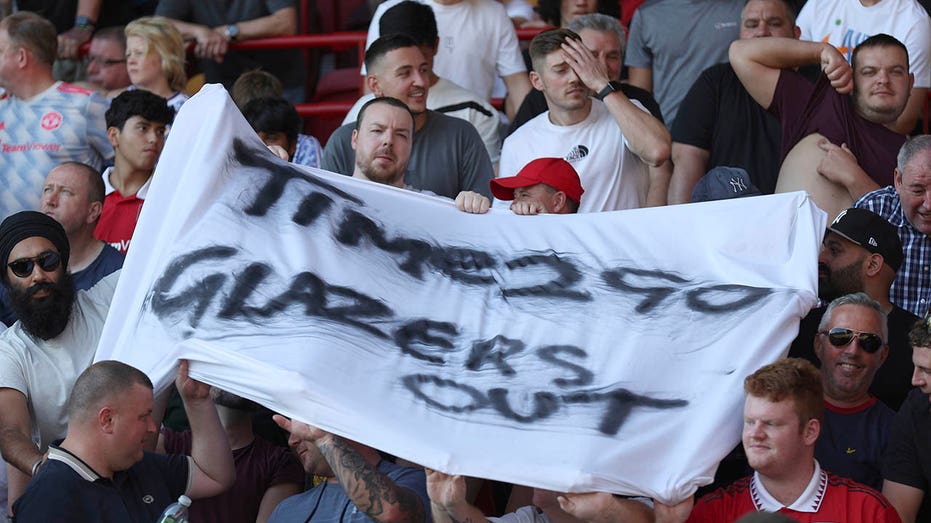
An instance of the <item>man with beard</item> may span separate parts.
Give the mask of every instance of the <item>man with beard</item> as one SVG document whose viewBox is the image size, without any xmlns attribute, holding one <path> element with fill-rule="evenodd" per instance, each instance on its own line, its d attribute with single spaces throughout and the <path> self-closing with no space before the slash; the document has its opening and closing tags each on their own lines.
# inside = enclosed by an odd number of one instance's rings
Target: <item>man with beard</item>
<svg viewBox="0 0 931 523">
<path fill-rule="evenodd" d="M 494 169 L 480 136 L 471 123 L 426 109 L 430 72 L 428 62 L 416 41 L 407 35 L 394 34 L 378 38 L 366 52 L 365 61 L 368 73 L 366 83 L 377 98 L 392 97 L 402 101 L 413 115 L 414 129 L 408 138 L 411 150 L 409 161 L 400 172 L 400 180 L 414 188 L 454 199 L 461 191 L 473 191 L 490 197 L 489 181 L 494 177 Z M 324 170 L 351 176 L 354 170 L 354 154 L 351 145 L 352 137 L 359 129 L 358 121 L 340 127 L 330 137 L 325 147 L 321 165 Z"/>
<path fill-rule="evenodd" d="M 62 224 L 68 238 L 70 252 L 68 269 L 77 290 L 88 289 L 94 286 L 100 279 L 122 267 L 124 256 L 115 249 L 94 237 L 94 231 L 99 218 L 104 198 L 104 185 L 100 173 L 88 165 L 76 162 L 65 162 L 52 169 L 46 177 L 40 201 L 39 211 L 52 217 Z M 17 319 L 10 305 L 6 289 L 0 286 L 0 321 L 10 327 Z"/>
<path fill-rule="evenodd" d="M 402 101 L 389 97 L 377 97 L 364 104 L 360 110 L 358 119 L 352 131 L 350 144 L 355 154 L 354 166 L 352 177 L 415 191 L 420 189 L 406 184 L 405 179 L 406 168 L 410 159 L 416 118 Z M 490 199 L 483 195 L 473 191 L 461 191 L 456 195 L 455 204 L 460 211 L 478 214 L 487 212 L 491 204 Z"/>
<path fill-rule="evenodd" d="M 889 298 L 889 290 L 903 259 L 901 243 L 894 227 L 878 215 L 864 209 L 852 208 L 841 212 L 826 232 L 819 258 L 819 297 L 825 303 L 847 294 L 862 292 L 878 302 L 886 314 L 889 328 L 889 356 L 877 373 L 869 391 L 893 409 L 898 409 L 910 390 L 910 379 L 912 371 L 911 352 L 907 336 L 918 317 L 892 303 Z M 825 307 L 812 310 L 801 322 L 799 333 L 790 350 L 790 356 L 803 357 L 818 365 L 819 361 L 813 350 L 819 324 L 825 312 Z"/>
<path fill-rule="evenodd" d="M 300 462 L 287 448 L 277 446 L 254 434 L 252 420 L 258 404 L 212 386 L 210 392 L 233 454 L 236 476 L 236 480 L 231 488 L 219 495 L 199 501 L 190 508 L 191 521 L 207 522 L 240 523 L 266 521 L 276 506 L 283 500 L 303 490 L 305 474 Z M 192 431 L 176 432 L 163 427 L 158 450 L 173 454 L 192 455 Z"/>
<path fill-rule="evenodd" d="M 65 408 L 68 396 L 76 378 L 92 362 L 118 277 L 118 271 L 105 278 L 90 290 L 76 292 L 68 268 L 70 249 L 64 228 L 52 217 L 33 211 L 22 211 L 6 218 L 0 225 L 0 259 L 4 264 L 0 279 L 10 295 L 12 307 L 20 319 L 0 335 L 0 450 L 7 465 L 10 506 L 15 501 L 40 466 L 49 443 L 65 436 L 67 420 Z"/>
</svg>

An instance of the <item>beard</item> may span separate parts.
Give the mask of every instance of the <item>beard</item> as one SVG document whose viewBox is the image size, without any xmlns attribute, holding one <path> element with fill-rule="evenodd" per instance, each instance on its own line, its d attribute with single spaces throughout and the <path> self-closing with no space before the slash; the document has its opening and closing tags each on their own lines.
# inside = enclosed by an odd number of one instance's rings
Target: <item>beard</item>
<svg viewBox="0 0 931 523">
<path fill-rule="evenodd" d="M 407 163 L 401 164 L 394 146 L 390 145 L 386 146 L 381 146 L 372 150 L 366 151 L 362 148 L 357 147 L 355 161 L 355 165 L 364 176 L 371 181 L 382 184 L 389 185 L 395 185 L 399 183 L 403 186 L 404 177 L 407 171 Z M 389 165 L 376 164 L 375 158 L 381 155 L 387 155 L 396 163 Z"/>
<path fill-rule="evenodd" d="M 822 265 L 820 267 L 824 272 L 823 277 L 819 275 L 819 296 L 822 300 L 831 301 L 839 297 L 849 294 L 863 291 L 863 285 L 862 278 L 860 273 L 862 260 L 859 260 L 847 266 L 833 271 Z"/>
<path fill-rule="evenodd" d="M 258 404 L 250 400 L 238 396 L 232 393 L 219 389 L 215 387 L 211 387 L 211 396 L 216 404 L 225 407 L 236 410 L 251 412 L 257 410 Z"/>
<path fill-rule="evenodd" d="M 47 282 L 36 284 L 31 287 L 23 289 L 17 288 L 11 285 L 9 289 L 11 307 L 26 332 L 43 340 L 48 340 L 61 334 L 69 322 L 76 295 L 73 279 L 70 273 L 63 271 L 58 282 Z M 49 295 L 35 300 L 34 295 L 41 291 L 47 291 Z"/>
</svg>

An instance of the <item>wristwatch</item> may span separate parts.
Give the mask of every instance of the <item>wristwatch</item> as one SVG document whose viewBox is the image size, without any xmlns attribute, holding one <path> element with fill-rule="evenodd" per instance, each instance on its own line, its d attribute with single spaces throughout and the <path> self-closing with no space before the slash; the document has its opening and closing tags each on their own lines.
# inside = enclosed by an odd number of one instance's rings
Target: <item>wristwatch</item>
<svg viewBox="0 0 931 523">
<path fill-rule="evenodd" d="M 88 17 L 81 15 L 80 16 L 76 16 L 74 26 L 75 27 L 93 32 L 96 26 L 96 22 Z"/>
<path fill-rule="evenodd" d="M 230 24 L 225 27 L 225 34 L 231 41 L 235 41 L 239 35 L 239 30 L 237 24 Z"/>
<path fill-rule="evenodd" d="M 607 85 L 603 89 L 597 93 L 596 98 L 603 101 L 605 97 L 614 92 L 621 90 L 621 86 L 620 82 L 613 81 L 609 81 Z"/>
</svg>

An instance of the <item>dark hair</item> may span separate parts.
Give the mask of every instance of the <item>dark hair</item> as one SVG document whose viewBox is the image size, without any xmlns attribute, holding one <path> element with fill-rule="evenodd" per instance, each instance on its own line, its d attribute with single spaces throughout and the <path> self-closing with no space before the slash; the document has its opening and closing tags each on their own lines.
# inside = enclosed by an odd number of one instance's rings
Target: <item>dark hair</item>
<svg viewBox="0 0 931 523">
<path fill-rule="evenodd" d="M 537 5 L 534 9 L 546 23 L 558 27 L 562 25 L 561 14 L 561 0 L 538 0 Z M 595 12 L 617 18 L 621 18 L 621 10 L 620 3 L 616 0 L 599 0 Z"/>
<path fill-rule="evenodd" d="M 230 94 L 234 102 L 240 110 L 249 102 L 254 99 L 259 98 L 270 97 L 279 98 L 283 97 L 283 87 L 280 80 L 272 74 L 266 71 L 259 69 L 254 69 L 241 74 L 234 83 L 230 91 Z"/>
<path fill-rule="evenodd" d="M 106 360 L 95 363 L 82 372 L 76 380 L 67 403 L 67 412 L 70 419 L 78 419 L 87 414 L 94 414 L 102 404 L 117 396 L 124 394 L 137 385 L 141 385 L 149 389 L 153 388 L 151 380 L 141 371 L 127 364 L 113 360 Z"/>
<path fill-rule="evenodd" d="M 857 58 L 858 54 L 861 50 L 873 47 L 896 47 L 902 50 L 905 54 L 906 64 L 910 63 L 908 50 L 904 44 L 892 36 L 884 33 L 879 33 L 868 38 L 862 42 L 856 45 L 851 58 L 851 65 L 855 71 L 857 64 Z"/>
<path fill-rule="evenodd" d="M 432 8 L 428 5 L 410 0 L 405 0 L 386 10 L 379 21 L 379 30 L 382 35 L 397 33 L 405 34 L 415 40 L 418 45 L 425 45 L 435 49 L 437 44 L 438 32 L 436 21 Z"/>
<path fill-rule="evenodd" d="M 124 32 L 126 26 L 112 26 L 99 29 L 94 32 L 93 40 L 106 40 L 116 42 L 120 47 L 122 54 L 125 54 L 126 46 L 126 36 Z"/>
<path fill-rule="evenodd" d="M 532 39 L 530 44 L 529 51 L 534 71 L 541 73 L 545 62 L 546 56 L 556 51 L 560 50 L 563 43 L 570 39 L 581 41 L 581 37 L 576 33 L 570 30 L 560 28 L 542 32 Z"/>
<path fill-rule="evenodd" d="M 394 33 L 382 36 L 373 42 L 365 53 L 364 61 L 368 74 L 372 74 L 372 72 L 383 57 L 388 53 L 397 49 L 412 47 L 418 47 L 417 41 L 405 34 Z"/>
<path fill-rule="evenodd" d="M 0 21 L 0 28 L 8 33 L 9 39 L 14 46 L 27 48 L 32 52 L 38 61 L 51 66 L 57 58 L 57 32 L 55 26 L 47 19 L 35 13 L 27 11 L 18 11 Z"/>
<path fill-rule="evenodd" d="M 134 116 L 139 116 L 147 120 L 168 125 L 173 122 L 174 112 L 168 105 L 166 100 L 160 96 L 142 89 L 134 89 L 122 93 L 113 99 L 109 108 L 105 114 L 107 128 L 114 127 L 122 131 L 125 122 Z"/>
<path fill-rule="evenodd" d="M 246 119 L 255 131 L 268 134 L 273 133 L 282 133 L 286 135 L 289 141 L 294 142 L 302 127 L 302 120 L 294 106 L 284 98 L 266 97 L 252 99 L 242 108 L 242 112 Z"/>
<path fill-rule="evenodd" d="M 786 17 L 788 21 L 791 26 L 795 26 L 797 15 L 798 14 L 797 9 L 793 2 L 789 0 L 771 0 L 781 3 L 785 7 L 786 13 Z M 744 7 L 746 7 L 750 2 L 755 0 L 745 0 Z"/>
<path fill-rule="evenodd" d="M 369 107 L 381 103 L 403 109 L 411 116 L 412 121 L 414 121 L 415 117 L 406 104 L 400 100 L 396 98 L 386 96 L 374 98 L 365 103 L 360 109 L 355 124 L 355 129 L 358 130 L 364 117 L 365 113 Z"/>
</svg>

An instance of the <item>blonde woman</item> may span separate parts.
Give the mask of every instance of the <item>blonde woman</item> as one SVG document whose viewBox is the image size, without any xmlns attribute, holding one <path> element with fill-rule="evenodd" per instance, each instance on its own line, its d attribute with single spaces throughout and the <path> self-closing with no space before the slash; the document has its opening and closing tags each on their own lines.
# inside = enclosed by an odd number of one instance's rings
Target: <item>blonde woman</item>
<svg viewBox="0 0 931 523">
<path fill-rule="evenodd" d="M 125 29 L 126 43 L 127 70 L 132 84 L 131 89 L 145 89 L 166 99 L 171 108 L 177 111 L 189 97 L 183 92 L 187 80 L 185 72 L 185 45 L 180 33 L 167 18 L 154 16 L 140 18 L 128 24 Z"/>
</svg>

